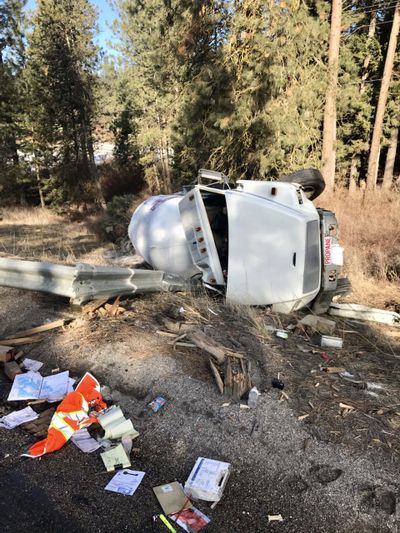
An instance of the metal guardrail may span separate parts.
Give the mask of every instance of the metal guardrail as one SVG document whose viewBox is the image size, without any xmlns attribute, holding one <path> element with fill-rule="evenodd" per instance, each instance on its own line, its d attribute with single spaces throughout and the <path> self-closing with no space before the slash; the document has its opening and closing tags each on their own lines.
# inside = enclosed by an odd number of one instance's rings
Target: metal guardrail
<svg viewBox="0 0 400 533">
<path fill-rule="evenodd" d="M 386 324 L 392 326 L 400 327 L 400 314 L 391 311 L 372 308 L 359 304 L 344 304 L 332 303 L 328 312 L 331 315 L 343 318 L 376 322 Z"/>
<path fill-rule="evenodd" d="M 29 261 L 5 258 L 0 258 L 0 286 L 46 292 L 70 298 L 72 303 L 81 304 L 93 298 L 110 297 L 121 295 L 130 295 L 141 293 L 184 290 L 189 287 L 187 282 L 181 278 L 160 271 L 79 264 L 75 266 L 66 266 L 47 262 Z"/>
</svg>

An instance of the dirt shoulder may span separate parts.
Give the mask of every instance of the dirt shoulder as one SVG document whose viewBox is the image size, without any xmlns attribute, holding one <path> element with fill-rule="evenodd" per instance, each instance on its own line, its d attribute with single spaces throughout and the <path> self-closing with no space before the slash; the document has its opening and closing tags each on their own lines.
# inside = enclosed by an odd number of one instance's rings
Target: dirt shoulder
<svg viewBox="0 0 400 533">
<path fill-rule="evenodd" d="M 117 317 L 84 317 L 58 297 L 0 287 L 0 338 L 60 317 L 77 319 L 70 326 L 44 334 L 42 342 L 22 347 L 27 356 L 44 362 L 43 376 L 55 369 L 68 370 L 76 379 L 89 370 L 108 388 L 107 401 L 119 404 L 141 434 L 135 441 L 131 468 L 147 472 L 135 496 L 127 497 L 103 491 L 112 475 L 106 473 L 98 452 L 84 454 L 70 442 L 58 452 L 34 461 L 19 456 L 35 440 L 22 429 L 0 430 L 0 527 L 2 531 L 52 532 L 66 527 L 71 532 L 131 531 L 140 533 L 166 531 L 153 525 L 152 515 L 161 512 L 151 487 L 176 480 L 185 482 L 198 455 L 232 463 L 232 472 L 222 500 L 213 511 L 204 502 L 197 505 L 211 518 L 209 532 L 230 533 L 234 531 L 327 532 L 394 532 L 400 529 L 399 439 L 400 407 L 400 356 L 398 330 L 337 321 L 336 334 L 344 338 L 344 348 L 323 354 L 304 330 L 292 330 L 287 340 L 274 337 L 269 328 L 296 324 L 298 317 L 275 316 L 265 309 L 229 308 L 222 302 L 202 295 L 156 294 L 123 301 L 124 313 Z M 103 252 L 111 247 L 98 242 L 87 224 L 50 219 L 29 222 L 4 220 L 0 226 L 3 253 L 64 262 L 83 261 L 104 262 Z M 238 402 L 222 407 L 226 400 L 220 395 L 209 370 L 207 356 L 196 348 L 171 346 L 169 336 L 160 334 L 163 318 L 182 320 L 203 329 L 206 334 L 252 360 L 252 379 L 262 392 L 255 410 L 241 409 Z M 0 416 L 20 406 L 6 403 L 11 383 L 0 371 Z M 339 375 L 325 372 L 324 367 L 341 367 L 362 377 L 362 385 L 343 380 Z M 158 394 L 168 399 L 166 405 L 155 415 L 146 406 Z M 279 378 L 285 383 L 284 393 L 271 387 L 271 378 Z M 268 515 L 281 514 L 284 522 L 268 522 Z M 353 407 L 343 411 L 340 403 Z"/>
<path fill-rule="evenodd" d="M 33 438 L 21 430 L 2 431 L 0 435 L 2 510 L 0 522 L 4 531 L 15 531 L 14 516 L 20 516 L 19 531 L 54 531 L 55 524 L 68 523 L 70 531 L 154 531 L 150 518 L 160 510 L 152 492 L 152 486 L 175 480 L 185 481 L 198 455 L 231 462 L 233 471 L 221 503 L 212 511 L 203 503 L 198 506 L 211 517 L 210 532 L 252 531 L 345 532 L 355 529 L 365 531 L 397 531 L 400 523 L 398 504 L 399 491 L 396 431 L 383 439 L 387 421 L 378 430 L 368 416 L 384 417 L 371 412 L 370 401 L 365 392 L 320 371 L 318 354 L 299 352 L 295 345 L 311 346 L 304 335 L 295 333 L 286 342 L 260 334 L 255 325 L 276 320 L 261 310 L 256 323 L 219 303 L 207 301 L 193 314 L 188 310 L 185 321 L 197 321 L 196 312 L 204 318 L 198 320 L 210 335 L 252 358 L 254 380 L 263 392 L 256 409 L 244 410 L 236 403 L 225 407 L 209 372 L 206 357 L 196 349 L 186 348 L 176 352 L 165 337 L 158 334 L 160 314 L 170 314 L 181 307 L 193 309 L 193 298 L 180 295 L 152 295 L 124 303 L 127 311 L 118 318 L 96 318 L 80 320 L 72 327 L 46 334 L 42 342 L 25 348 L 30 357 L 44 361 L 43 375 L 53 368 L 68 369 L 75 378 L 90 369 L 111 391 L 111 400 L 120 405 L 140 432 L 132 459 L 132 467 L 147 472 L 142 485 L 132 498 L 103 491 L 111 476 L 105 473 L 98 451 L 87 456 L 70 443 L 58 452 L 38 461 L 23 459 L 19 455 Z M 56 298 L 10 289 L 0 289 L 2 307 L 0 312 L 2 336 L 61 317 L 74 316 L 68 304 Z M 368 368 L 374 368 L 382 382 L 391 375 L 390 395 L 384 393 L 380 405 L 393 400 L 398 354 L 378 359 L 378 352 L 370 349 Z M 145 405 L 159 393 L 167 399 L 167 405 L 156 414 L 150 414 Z M 351 344 L 340 355 L 340 363 L 349 366 L 361 361 Z M 358 401 L 355 411 L 343 418 L 337 404 L 341 401 Z M 289 400 L 281 400 L 281 392 L 270 387 L 270 380 L 279 374 Z M 10 384 L 3 378 L 1 385 L 3 413 L 11 408 L 4 403 Z M 283 515 L 284 522 L 268 524 L 268 513 Z M 360 417 L 367 431 L 355 440 Z M 357 343 L 357 352 L 367 350 Z M 300 422 L 297 416 L 311 414 Z"/>
</svg>

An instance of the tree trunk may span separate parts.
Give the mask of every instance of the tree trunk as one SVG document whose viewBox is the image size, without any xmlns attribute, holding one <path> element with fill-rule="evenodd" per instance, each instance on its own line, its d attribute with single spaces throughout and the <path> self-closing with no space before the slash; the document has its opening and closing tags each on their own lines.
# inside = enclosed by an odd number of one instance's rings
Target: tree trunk
<svg viewBox="0 0 400 533">
<path fill-rule="evenodd" d="M 349 194 L 353 195 L 357 188 L 356 176 L 359 162 L 359 158 L 358 154 L 353 154 L 351 161 L 350 173 L 349 188 Z M 365 58 L 363 64 L 363 71 L 361 79 L 360 88 L 360 95 L 364 95 L 366 88 L 366 82 L 368 78 L 369 74 L 368 68 L 371 60 L 371 55 L 368 53 Z M 376 29 L 376 10 L 371 10 L 370 20 L 368 34 L 368 39 L 372 39 L 374 37 Z"/>
<path fill-rule="evenodd" d="M 399 126 L 392 129 L 391 134 L 390 143 L 387 154 L 384 173 L 382 187 L 385 189 L 390 189 L 393 181 L 393 175 L 394 169 L 397 150 L 399 130 Z"/>
<path fill-rule="evenodd" d="M 330 32 L 329 51 L 328 66 L 329 70 L 328 85 L 325 104 L 323 130 L 322 163 L 322 171 L 326 184 L 327 190 L 333 191 L 335 179 L 336 141 L 336 96 L 337 90 L 338 68 L 341 22 L 342 0 L 333 0 L 332 5 L 331 27 Z"/>
<path fill-rule="evenodd" d="M 384 70 L 377 108 L 368 164 L 367 179 L 367 189 L 371 190 L 375 189 L 376 185 L 378 169 L 380 148 L 385 110 L 392 73 L 398 35 L 400 27 L 400 0 L 398 0 L 396 4 L 391 32 L 386 57 Z"/>
<path fill-rule="evenodd" d="M 350 176 L 349 185 L 349 195 L 353 195 L 357 189 L 357 169 L 359 161 L 359 158 L 356 156 L 354 154 L 351 160 Z"/>
<path fill-rule="evenodd" d="M 45 204 L 43 192 L 41 184 L 40 173 L 39 167 L 37 165 L 36 170 L 36 176 L 38 189 L 41 207 L 44 208 L 45 206 Z"/>
<path fill-rule="evenodd" d="M 92 134 L 90 130 L 88 131 L 87 123 L 85 118 L 83 116 L 82 124 L 82 128 L 85 140 L 89 162 L 89 169 L 91 180 L 95 184 L 97 201 L 103 210 L 105 210 L 107 205 L 101 188 L 101 185 L 96 165 L 94 155 L 94 150 L 93 145 Z"/>
</svg>

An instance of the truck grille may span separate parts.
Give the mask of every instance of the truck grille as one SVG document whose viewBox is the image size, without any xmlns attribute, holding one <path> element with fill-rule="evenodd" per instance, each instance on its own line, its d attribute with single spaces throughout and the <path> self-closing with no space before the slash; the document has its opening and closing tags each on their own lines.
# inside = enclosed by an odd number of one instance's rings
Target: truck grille
<svg viewBox="0 0 400 533">
<path fill-rule="evenodd" d="M 319 221 L 311 221 L 307 223 L 306 232 L 306 243 L 305 260 L 303 282 L 303 293 L 306 294 L 315 290 L 319 287 L 320 279 L 321 260 L 320 257 L 320 240 Z"/>
</svg>

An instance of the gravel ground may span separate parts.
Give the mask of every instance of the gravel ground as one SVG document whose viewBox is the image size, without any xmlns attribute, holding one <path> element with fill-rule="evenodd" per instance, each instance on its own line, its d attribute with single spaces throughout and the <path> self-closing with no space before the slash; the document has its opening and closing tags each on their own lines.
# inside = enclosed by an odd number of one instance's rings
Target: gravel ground
<svg viewBox="0 0 400 533">
<path fill-rule="evenodd" d="M 69 369 L 72 376 L 77 377 L 89 369 L 109 388 L 112 401 L 120 405 L 141 434 L 133 443 L 138 450 L 132 453 L 132 468 L 146 472 L 144 479 L 134 496 L 128 497 L 103 491 L 112 475 L 106 473 L 98 452 L 83 454 L 71 442 L 57 453 L 35 460 L 20 457 L 20 453 L 34 441 L 22 429 L 0 430 L 0 531 L 52 532 L 61 530 L 91 532 L 121 531 L 142 532 L 166 531 L 166 527 L 152 526 L 152 515 L 161 512 L 151 487 L 176 480 L 185 482 L 198 455 L 232 463 L 232 473 L 221 501 L 213 511 L 204 501 L 197 506 L 212 519 L 207 531 L 220 533 L 277 531 L 282 532 L 396 532 L 400 530 L 399 481 L 399 465 L 390 460 L 390 455 L 360 453 L 346 443 L 319 441 L 286 402 L 279 402 L 279 391 L 270 388 L 260 397 L 256 410 L 241 409 L 237 403 L 222 408 L 223 401 L 209 375 L 203 355 L 195 354 L 182 355 L 174 353 L 164 338 L 145 328 L 146 317 L 137 315 L 136 320 L 122 323 L 109 322 L 107 327 L 92 330 L 89 322 L 80 327 L 48 333 L 44 341 L 26 348 L 27 356 L 44 361 L 43 374 L 49 373 L 52 368 Z M 1 288 L 0 335 L 4 335 L 63 316 L 70 316 L 72 311 L 57 298 Z M 264 348 L 255 364 L 256 380 L 262 381 L 268 371 L 268 349 Z M 156 415 L 148 411 L 146 404 L 157 395 L 165 396 L 167 403 Z M 4 403 L 10 385 L 3 376 L 0 383 L 2 401 L 0 412 L 8 412 L 11 408 Z M 283 522 L 268 523 L 268 514 L 282 514 Z M 155 307 L 157 295 L 148 301 Z M 241 334 L 233 329 L 232 336 Z"/>
</svg>

